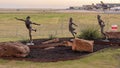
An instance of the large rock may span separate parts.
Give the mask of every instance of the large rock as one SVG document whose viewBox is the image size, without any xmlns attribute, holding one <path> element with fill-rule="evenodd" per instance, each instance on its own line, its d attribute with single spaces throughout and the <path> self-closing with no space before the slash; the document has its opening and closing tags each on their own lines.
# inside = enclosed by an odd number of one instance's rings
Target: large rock
<svg viewBox="0 0 120 68">
<path fill-rule="evenodd" d="M 75 40 L 74 38 L 72 42 L 66 41 L 64 43 L 65 46 L 72 46 L 72 50 L 74 51 L 78 51 L 83 52 L 81 51 L 89 52 L 93 52 L 93 45 L 94 41 L 90 41 L 76 38 Z"/>
<path fill-rule="evenodd" d="M 73 41 L 72 50 L 79 51 L 94 52 L 93 51 L 93 45 L 94 41 L 90 41 L 81 39 L 74 39 Z"/>
<path fill-rule="evenodd" d="M 0 57 L 25 57 L 29 54 L 30 50 L 29 47 L 23 44 L 18 42 L 13 42 L 15 43 L 11 42 L 6 42 L 8 43 L 0 43 Z"/>
<path fill-rule="evenodd" d="M 120 32 L 107 32 L 105 33 L 108 38 L 119 39 L 120 39 Z"/>
<path fill-rule="evenodd" d="M 74 44 L 72 42 L 68 41 L 63 41 L 62 45 L 60 46 L 72 46 Z"/>
</svg>

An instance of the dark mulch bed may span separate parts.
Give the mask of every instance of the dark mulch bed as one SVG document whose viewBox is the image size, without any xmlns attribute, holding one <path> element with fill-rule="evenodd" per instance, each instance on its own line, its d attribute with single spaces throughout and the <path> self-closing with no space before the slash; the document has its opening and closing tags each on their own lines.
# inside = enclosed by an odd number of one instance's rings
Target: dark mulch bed
<svg viewBox="0 0 120 68">
<path fill-rule="evenodd" d="M 51 44 L 56 46 L 54 48 L 47 49 L 43 48 L 39 48 L 40 46 L 44 46 L 45 45 L 41 45 L 41 42 L 48 40 L 46 39 L 42 40 L 44 39 L 40 40 L 34 40 L 35 45 L 33 46 L 28 46 L 30 47 L 30 51 L 31 51 L 29 55 L 27 57 L 23 58 L 8 57 L 3 57 L 3 59 L 18 60 L 25 60 L 29 61 L 42 62 L 50 62 L 63 61 L 70 60 L 79 59 L 86 56 L 87 55 L 91 53 L 85 52 L 80 52 L 72 51 L 71 47 L 59 46 L 56 45 L 60 45 L 57 43 L 51 43 Z M 94 47 L 94 52 L 98 51 L 105 48 L 112 47 L 112 45 L 105 45 L 95 44 Z M 60 43 L 65 40 L 69 40 L 71 38 L 63 38 L 65 39 L 60 39 L 61 42 Z M 99 43 L 101 42 L 99 41 L 98 41 Z"/>
</svg>

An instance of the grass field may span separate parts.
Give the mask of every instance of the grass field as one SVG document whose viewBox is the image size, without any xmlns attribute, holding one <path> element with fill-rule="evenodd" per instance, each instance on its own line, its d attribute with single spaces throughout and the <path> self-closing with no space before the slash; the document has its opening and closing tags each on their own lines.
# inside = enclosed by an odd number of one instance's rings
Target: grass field
<svg viewBox="0 0 120 68">
<path fill-rule="evenodd" d="M 105 30 L 105 31 L 109 31 L 111 27 L 112 24 L 117 24 L 120 28 L 120 14 L 111 14 L 95 13 L 87 13 L 83 12 L 77 13 L 73 12 L 75 13 L 70 12 L 72 13 L 66 13 L 50 12 L 28 13 L 21 12 L 17 13 L 0 13 L 0 40 L 1 42 L 6 41 L 10 41 L 25 40 L 29 38 L 28 36 L 28 32 L 24 24 L 24 22 L 18 21 L 13 17 L 17 17 L 20 18 L 25 19 L 26 16 L 31 16 L 31 21 L 38 23 L 42 24 L 40 25 L 42 26 L 36 26 L 32 25 L 34 26 L 32 27 L 37 29 L 37 32 L 33 32 L 32 35 L 33 33 L 33 38 L 48 38 L 51 34 L 57 37 L 70 37 L 72 36 L 70 32 L 68 30 L 68 26 L 69 18 L 71 17 L 73 18 L 73 22 L 77 24 L 78 25 L 77 30 L 76 30 L 78 34 L 79 34 L 82 29 L 90 27 L 94 27 L 95 29 L 99 29 L 98 23 L 96 18 L 97 14 L 99 14 L 103 17 L 102 18 L 106 25 Z"/>
<path fill-rule="evenodd" d="M 85 12 L 77 13 L 59 13 L 47 12 L 31 13 L 26 13 L 22 12 L 18 13 L 0 13 L 0 42 L 9 41 L 13 41 L 24 40 L 28 39 L 28 32 L 23 22 L 15 20 L 14 17 L 16 17 L 20 18 L 25 19 L 26 16 L 31 16 L 31 20 L 34 22 L 39 23 L 42 25 L 40 26 L 32 26 L 37 29 L 37 32 L 33 32 L 33 38 L 48 38 L 50 34 L 52 34 L 57 37 L 69 37 L 73 36 L 69 33 L 68 28 L 68 22 L 70 17 L 72 17 L 74 21 L 78 26 L 76 31 L 77 31 L 79 34 L 82 29 L 90 27 L 94 27 L 95 29 L 99 29 L 99 28 L 96 17 L 98 15 L 96 14 L 100 14 L 106 25 L 105 30 L 105 31 L 109 31 L 111 27 L 112 24 L 117 24 L 120 28 L 120 14 L 111 14 L 95 13 L 83 13 Z M 33 62 L 19 61 L 11 60 L 13 61 L 5 60 L 0 59 L 0 68 L 120 68 L 120 48 L 114 49 L 115 48 L 110 48 L 108 49 L 102 50 L 98 52 L 88 55 L 88 57 L 82 58 L 82 59 L 65 61 L 55 62 L 43 63 L 39 62 Z"/>
</svg>

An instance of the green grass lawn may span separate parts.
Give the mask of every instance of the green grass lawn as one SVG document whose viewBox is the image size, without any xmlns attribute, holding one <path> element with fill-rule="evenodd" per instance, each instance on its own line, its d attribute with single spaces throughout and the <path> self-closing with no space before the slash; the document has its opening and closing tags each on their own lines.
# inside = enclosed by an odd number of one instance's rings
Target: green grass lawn
<svg viewBox="0 0 120 68">
<path fill-rule="evenodd" d="M 16 17 L 20 18 L 25 19 L 26 16 L 31 16 L 31 21 L 41 24 L 41 26 L 36 26 L 32 25 L 34 26 L 32 27 L 37 29 L 37 32 L 33 32 L 32 34 L 34 39 L 35 38 L 48 38 L 51 34 L 57 37 L 70 37 L 72 36 L 70 32 L 68 30 L 68 26 L 69 18 L 71 17 L 73 18 L 73 22 L 77 24 L 78 25 L 77 30 L 76 30 L 78 34 L 79 34 L 81 30 L 89 27 L 94 27 L 95 29 L 99 29 L 98 23 L 96 18 L 97 14 L 99 14 L 103 17 L 102 18 L 106 25 L 105 30 L 106 31 L 110 31 L 112 23 L 113 24 L 117 24 L 120 28 L 120 14 L 110 14 L 94 13 L 82 13 L 84 12 L 78 13 L 58 13 L 48 12 L 32 13 L 24 13 L 20 12 L 22 13 L 0 13 L 0 40 L 1 42 L 6 41 L 10 41 L 25 40 L 29 38 L 28 36 L 28 32 L 24 24 L 24 22 L 18 21 L 15 19 L 13 18 Z"/>
<path fill-rule="evenodd" d="M 14 17 L 23 18 L 24 20 L 26 16 L 31 16 L 31 20 L 34 22 L 41 24 L 41 26 L 32 26 L 37 29 L 37 32 L 33 32 L 33 38 L 49 38 L 49 34 L 50 36 L 51 34 L 57 37 L 70 37 L 72 36 L 68 30 L 68 22 L 70 17 L 72 17 L 74 21 L 78 26 L 76 31 L 78 32 L 78 35 L 82 29 L 90 27 L 94 27 L 95 29 L 99 29 L 99 28 L 96 17 L 98 15 L 96 14 L 100 14 L 102 17 L 102 18 L 106 25 L 105 30 L 106 31 L 110 31 L 111 25 L 113 24 L 117 24 L 120 28 L 120 14 L 113 14 L 88 13 L 62 13 L 44 12 L 41 12 L 37 13 L 0 13 L 0 42 L 8 41 L 12 41 L 25 40 L 29 38 L 28 36 L 28 32 L 23 22 L 15 20 Z M 108 49 L 102 50 L 98 52 L 91 54 L 85 57 L 80 59 L 74 60 L 65 61 L 44 63 L 40 62 L 33 62 L 19 61 L 11 60 L 13 61 L 5 60 L 0 59 L 0 68 L 120 68 L 120 48 L 114 49 L 115 48 L 110 48 Z"/>
<path fill-rule="evenodd" d="M 11 60 L 13 61 L 7 60 L 2 60 L 1 58 L 0 63 L 0 68 L 120 68 L 120 48 L 115 49 L 113 48 L 108 48 L 110 49 L 105 49 L 97 52 L 95 53 L 90 54 L 83 58 L 75 60 L 64 61 L 54 62 L 33 62 L 19 61 Z"/>
</svg>

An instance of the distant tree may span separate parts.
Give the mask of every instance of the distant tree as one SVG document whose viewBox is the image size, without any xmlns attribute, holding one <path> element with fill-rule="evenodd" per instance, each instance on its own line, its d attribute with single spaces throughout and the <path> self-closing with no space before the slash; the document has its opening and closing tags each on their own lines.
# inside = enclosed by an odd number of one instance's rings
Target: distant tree
<svg viewBox="0 0 120 68">
<path fill-rule="evenodd" d="M 105 5 L 103 1 L 99 1 L 101 2 L 101 6 L 103 10 L 105 10 L 109 8 L 106 4 Z"/>
<path fill-rule="evenodd" d="M 97 7 L 93 2 L 92 4 L 92 8 L 99 9 L 99 7 Z"/>
<path fill-rule="evenodd" d="M 20 11 L 20 9 L 16 9 L 16 11 Z"/>
<path fill-rule="evenodd" d="M 69 9 L 74 9 L 74 7 L 69 7 Z"/>
</svg>

